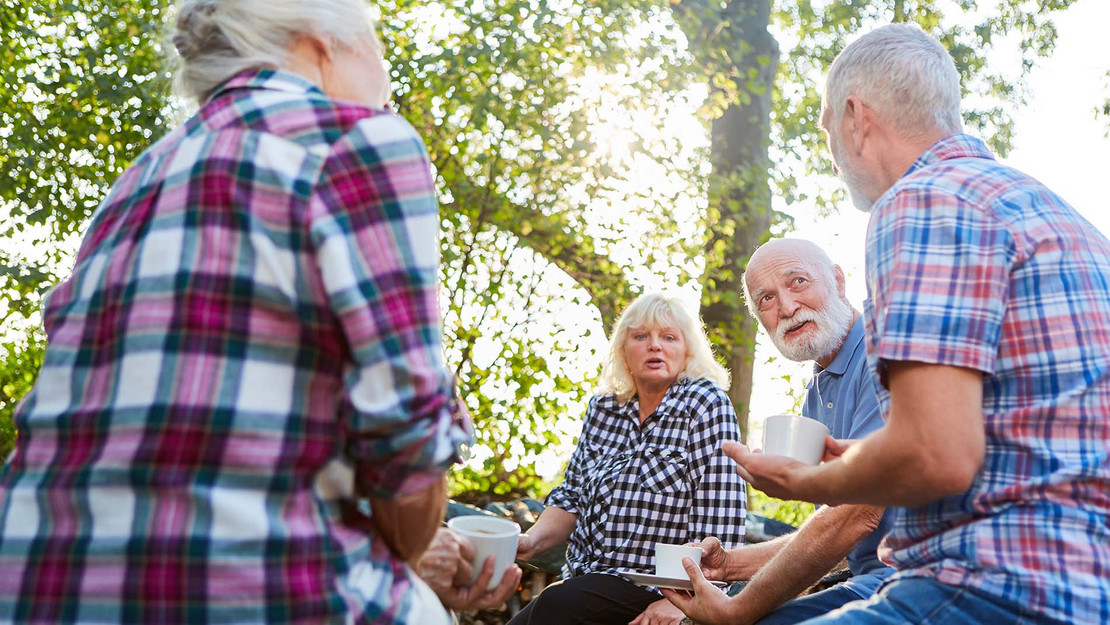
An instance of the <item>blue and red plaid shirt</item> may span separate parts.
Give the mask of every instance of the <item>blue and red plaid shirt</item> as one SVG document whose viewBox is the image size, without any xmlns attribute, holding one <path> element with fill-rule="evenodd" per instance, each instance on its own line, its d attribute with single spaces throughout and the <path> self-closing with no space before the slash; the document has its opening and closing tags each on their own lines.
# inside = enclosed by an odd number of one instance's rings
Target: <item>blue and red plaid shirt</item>
<svg viewBox="0 0 1110 625">
<path fill-rule="evenodd" d="M 926 576 L 948 584 L 963 585 L 1022 604 L 1042 615 L 1073 623 L 1110 623 L 1110 241 L 1041 183 L 995 161 L 981 140 L 955 134 L 933 145 L 878 202 L 869 224 L 867 243 L 868 301 L 865 308 L 869 366 L 883 378 L 886 361 L 916 361 L 981 370 L 987 455 L 968 492 L 904 511 L 885 542 L 880 556 L 900 571 L 895 578 Z M 884 411 L 889 413 L 889 392 L 879 396 Z"/>
<path fill-rule="evenodd" d="M 90 223 L 72 275 L 48 296 L 43 314 L 49 342 L 39 380 L 16 414 L 20 435 L 13 458 L 0 475 L 0 623 L 422 623 L 419 611 L 439 604 L 418 595 L 409 568 L 390 554 L 381 539 L 343 523 L 340 503 L 364 496 L 386 497 L 425 489 L 451 464 L 470 427 L 454 398 L 453 381 L 444 366 L 437 301 L 438 209 L 425 147 L 410 125 L 392 113 L 334 101 L 301 78 L 278 71 L 244 72 L 219 89 L 194 117 L 147 150 L 118 180 Z"/>
</svg>

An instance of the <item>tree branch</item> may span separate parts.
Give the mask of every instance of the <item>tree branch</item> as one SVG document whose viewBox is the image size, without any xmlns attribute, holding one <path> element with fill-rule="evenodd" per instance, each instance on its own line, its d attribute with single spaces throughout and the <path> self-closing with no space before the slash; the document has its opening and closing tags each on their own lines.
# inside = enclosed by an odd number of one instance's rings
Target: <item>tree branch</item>
<svg viewBox="0 0 1110 625">
<path fill-rule="evenodd" d="M 592 239 L 559 214 L 543 214 L 533 206 L 515 204 L 503 196 L 464 180 L 457 180 L 449 189 L 456 203 L 472 206 L 479 206 L 491 225 L 517 236 L 522 243 L 557 266 L 589 293 L 602 318 L 603 326 L 607 331 L 615 320 L 618 313 L 632 299 L 632 293 L 621 266 L 597 250 Z"/>
</svg>

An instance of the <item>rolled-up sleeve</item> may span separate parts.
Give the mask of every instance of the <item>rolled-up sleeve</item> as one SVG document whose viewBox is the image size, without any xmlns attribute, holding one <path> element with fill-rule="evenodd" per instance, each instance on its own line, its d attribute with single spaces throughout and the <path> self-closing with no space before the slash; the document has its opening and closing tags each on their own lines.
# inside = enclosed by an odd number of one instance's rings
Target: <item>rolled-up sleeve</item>
<svg viewBox="0 0 1110 625">
<path fill-rule="evenodd" d="M 312 198 L 310 227 L 317 265 L 330 307 L 343 330 L 353 360 L 344 376 L 346 408 L 340 422 L 346 454 L 355 467 L 355 485 L 359 495 L 387 498 L 422 490 L 441 477 L 444 469 L 457 460 L 459 446 L 470 439 L 471 424 L 455 394 L 453 379 L 444 366 L 441 320 L 437 303 L 439 216 L 427 151 L 412 127 L 398 116 L 387 114 L 364 119 L 333 145 Z"/>
<path fill-rule="evenodd" d="M 737 416 L 727 396 L 718 388 L 716 392 L 698 398 L 693 405 L 695 425 L 691 432 L 689 451 L 688 477 L 694 490 L 687 531 L 689 541 L 697 541 L 709 536 L 717 536 L 726 548 L 741 546 L 745 533 L 746 499 L 746 485 L 737 473 L 735 463 L 721 450 L 721 444 L 727 440 L 740 441 L 740 434 Z"/>
</svg>

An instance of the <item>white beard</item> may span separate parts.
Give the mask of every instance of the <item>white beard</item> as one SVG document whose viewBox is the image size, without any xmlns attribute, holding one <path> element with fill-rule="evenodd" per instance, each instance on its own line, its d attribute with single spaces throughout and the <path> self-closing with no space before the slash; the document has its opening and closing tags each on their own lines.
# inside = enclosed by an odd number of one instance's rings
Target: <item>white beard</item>
<svg viewBox="0 0 1110 625">
<path fill-rule="evenodd" d="M 834 291 L 827 300 L 827 304 L 822 312 L 816 312 L 808 309 L 800 310 L 791 318 L 780 320 L 776 330 L 771 336 L 774 345 L 788 359 L 800 362 L 820 359 L 836 352 L 851 329 L 854 313 L 850 305 L 839 298 L 838 294 Z M 816 331 L 789 342 L 784 336 L 787 330 L 804 321 L 808 321 L 816 325 Z"/>
<path fill-rule="evenodd" d="M 862 182 L 859 175 L 855 172 L 848 156 L 840 147 L 838 143 L 831 144 L 834 161 L 837 165 L 841 178 L 847 187 L 851 201 L 856 208 L 862 212 L 869 214 L 873 210 L 876 199 L 871 199 L 861 190 Z"/>
</svg>

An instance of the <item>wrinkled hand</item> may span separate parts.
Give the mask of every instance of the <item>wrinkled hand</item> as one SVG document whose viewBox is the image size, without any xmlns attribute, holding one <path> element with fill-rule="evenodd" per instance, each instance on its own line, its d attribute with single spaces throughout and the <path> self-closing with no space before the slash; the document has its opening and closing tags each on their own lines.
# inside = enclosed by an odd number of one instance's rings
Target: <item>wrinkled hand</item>
<svg viewBox="0 0 1110 625">
<path fill-rule="evenodd" d="M 686 615 L 678 608 L 667 600 L 662 599 L 652 604 L 642 613 L 629 623 L 629 625 L 679 625 Z"/>
<path fill-rule="evenodd" d="M 726 441 L 722 446 L 722 451 L 737 463 L 737 473 L 750 484 L 770 496 L 786 500 L 813 501 L 803 489 L 806 479 L 819 469 L 785 456 L 763 454 L 760 450 L 752 451 L 747 446 L 731 441 Z"/>
<path fill-rule="evenodd" d="M 727 552 L 717 537 L 708 537 L 697 543 L 690 543 L 690 546 L 700 547 L 703 552 L 701 560 L 701 570 L 706 579 L 723 581 L 727 580 L 726 568 L 728 560 Z"/>
<path fill-rule="evenodd" d="M 720 625 L 732 623 L 734 618 L 730 597 L 720 589 L 708 582 L 692 559 L 686 556 L 682 561 L 683 565 L 693 584 L 693 593 L 664 588 L 660 590 L 666 599 L 676 606 L 692 620 L 700 625 Z"/>
<path fill-rule="evenodd" d="M 530 561 L 536 554 L 536 538 L 526 533 L 522 533 L 518 539 L 518 547 L 516 557 L 517 560 L 526 561 Z"/>
<path fill-rule="evenodd" d="M 494 608 L 503 604 L 518 589 L 522 574 L 521 568 L 514 564 L 505 569 L 501 582 L 491 590 L 485 590 L 494 574 L 494 557 L 490 556 L 485 561 L 477 579 L 471 586 L 453 586 L 450 593 L 445 596 L 437 594 L 446 607 L 458 611 L 467 611 Z"/>
<path fill-rule="evenodd" d="M 473 547 L 466 538 L 446 528 L 439 528 L 428 548 L 417 563 L 416 573 L 429 585 L 445 606 L 451 609 L 462 611 L 495 607 L 502 604 L 517 588 L 522 572 L 515 564 L 507 568 L 499 585 L 490 591 L 485 590 L 494 574 L 493 556 L 486 559 L 477 579 L 473 584 L 466 585 L 474 571 L 469 561 L 474 557 Z"/>
</svg>

